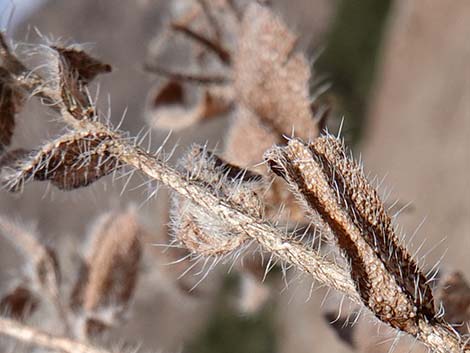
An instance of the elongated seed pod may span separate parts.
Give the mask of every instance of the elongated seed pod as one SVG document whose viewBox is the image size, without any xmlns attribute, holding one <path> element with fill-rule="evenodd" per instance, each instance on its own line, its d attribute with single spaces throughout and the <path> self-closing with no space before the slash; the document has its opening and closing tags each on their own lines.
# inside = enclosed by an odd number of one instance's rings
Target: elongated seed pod
<svg viewBox="0 0 470 353">
<path fill-rule="evenodd" d="M 362 171 L 362 167 L 348 157 L 341 142 L 330 136 L 317 138 L 312 144 L 307 144 L 295 138 L 289 142 L 287 147 L 275 147 L 266 153 L 265 158 L 273 171 L 284 178 L 312 212 L 318 212 L 331 228 L 336 237 L 338 245 L 350 263 L 352 277 L 364 303 L 378 318 L 394 327 L 413 334 L 418 332 L 418 317 L 433 320 L 435 315 L 432 294 L 425 277 L 407 252 L 399 243 L 393 229 L 390 218 L 386 213 L 376 191 L 367 181 Z"/>
</svg>

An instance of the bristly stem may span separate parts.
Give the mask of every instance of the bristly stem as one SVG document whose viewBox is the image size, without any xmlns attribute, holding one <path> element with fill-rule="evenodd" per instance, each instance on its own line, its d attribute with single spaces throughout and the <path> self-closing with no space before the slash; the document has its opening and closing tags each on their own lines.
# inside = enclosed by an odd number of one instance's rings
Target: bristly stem
<svg viewBox="0 0 470 353">
<path fill-rule="evenodd" d="M 25 343 L 59 352 L 74 353 L 109 353 L 109 351 L 63 337 L 52 335 L 50 334 L 20 323 L 14 320 L 0 317 L 0 335 L 8 336 Z"/>
</svg>

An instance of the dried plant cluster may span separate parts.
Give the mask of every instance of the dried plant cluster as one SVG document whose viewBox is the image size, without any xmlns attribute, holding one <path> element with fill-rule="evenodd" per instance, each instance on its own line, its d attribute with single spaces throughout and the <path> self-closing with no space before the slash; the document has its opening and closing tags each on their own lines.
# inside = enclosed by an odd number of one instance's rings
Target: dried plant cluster
<svg viewBox="0 0 470 353">
<path fill-rule="evenodd" d="M 200 265 L 204 276 L 220 262 L 235 261 L 246 253 L 255 254 L 256 265 L 238 267 L 260 288 L 262 278 L 278 262 L 284 272 L 291 267 L 309 275 L 321 284 L 335 289 L 361 308 L 366 307 L 383 325 L 411 335 L 435 352 L 470 352 L 467 341 L 470 301 L 470 290 L 462 276 L 455 274 L 441 280 L 433 296 L 433 276 L 423 272 L 396 235 L 392 220 L 373 185 L 365 177 L 361 163 L 355 161 L 338 138 L 327 133 L 320 134 L 329 109 L 310 92 L 312 74 L 306 56 L 296 49 L 297 38 L 268 7 L 259 3 L 240 4 L 227 0 L 213 1 L 199 0 L 179 10 L 165 32 L 156 39 L 146 65 L 147 69 L 164 77 L 165 81 L 149 94 L 147 116 L 151 128 L 179 130 L 218 117 L 232 115 L 223 152 L 219 157 L 204 146 L 193 146 L 176 167 L 171 167 L 160 148 L 152 153 L 140 146 L 139 139 L 130 137 L 102 117 L 90 95 L 89 86 L 97 76 L 111 71 L 111 67 L 74 46 L 44 45 L 37 50 L 47 63 L 40 69 L 32 71 L 1 35 L 0 40 L 0 142 L 1 146 L 0 181 L 6 191 L 19 192 L 28 181 L 46 181 L 64 191 L 84 187 L 107 175 L 138 172 L 172 190 L 170 240 L 175 246 L 166 255 L 175 260 L 185 273 Z M 89 244 L 67 296 L 61 281 L 61 268 L 54 251 L 43 244 L 33 230 L 0 218 L 0 232 L 16 246 L 30 267 L 26 276 L 3 296 L 0 304 L 5 314 L 0 320 L 0 333 L 52 350 L 71 352 L 106 352 L 92 345 L 94 339 L 122 321 L 130 306 L 139 274 L 143 231 L 135 209 L 105 213 L 91 228 Z M 15 117 L 28 99 L 36 96 L 66 124 L 63 134 L 32 150 L 8 149 L 14 135 Z M 21 323 L 42 304 L 43 297 L 53 304 L 64 330 L 59 337 Z M 158 63 L 172 37 L 186 36 L 193 71 L 163 67 Z M 333 259 L 321 249 L 324 243 L 340 252 L 343 260 Z M 196 103 L 188 106 L 188 96 L 196 97 Z M 196 284 L 181 286 L 190 293 Z"/>
</svg>

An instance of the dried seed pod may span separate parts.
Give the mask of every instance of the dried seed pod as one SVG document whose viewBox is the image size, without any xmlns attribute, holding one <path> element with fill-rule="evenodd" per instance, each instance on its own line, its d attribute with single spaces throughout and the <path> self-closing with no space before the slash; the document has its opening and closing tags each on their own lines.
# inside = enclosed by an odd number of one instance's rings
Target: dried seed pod
<svg viewBox="0 0 470 353">
<path fill-rule="evenodd" d="M 100 309 L 107 308 L 115 309 L 118 313 L 127 307 L 132 296 L 136 285 L 141 254 L 141 246 L 140 239 L 141 229 L 138 223 L 136 214 L 132 211 L 117 213 L 112 213 L 105 216 L 94 230 L 91 243 L 90 254 L 87 258 L 88 271 L 85 289 L 81 290 L 83 296 L 81 301 L 86 312 L 96 314 Z M 79 276 L 79 281 L 83 280 L 82 276 Z"/>
<path fill-rule="evenodd" d="M 258 216 L 264 212 L 258 193 L 264 191 L 265 185 L 263 177 L 259 174 L 238 167 L 227 162 L 201 146 L 196 145 L 180 160 L 180 167 L 187 175 L 189 180 L 199 182 L 209 189 L 215 194 L 222 199 L 233 204 L 234 207 L 243 208 L 245 212 Z"/>
<path fill-rule="evenodd" d="M 400 243 L 395 233 L 390 216 L 386 213 L 385 208 L 376 191 L 369 183 L 364 175 L 362 166 L 347 156 L 345 149 L 341 142 L 337 139 L 328 136 L 316 139 L 310 146 L 329 181 L 330 187 L 335 189 L 337 193 L 341 195 L 338 199 L 358 228 L 362 229 L 362 236 L 368 244 L 374 251 L 387 270 L 393 275 L 399 286 L 415 300 L 415 304 L 426 317 L 433 318 L 435 314 L 434 303 L 431 289 L 426 278 L 410 255 Z"/>
<path fill-rule="evenodd" d="M 435 317 L 432 293 L 426 279 L 410 256 L 397 240 L 390 220 L 375 190 L 370 186 L 362 172 L 362 168 L 347 156 L 341 143 L 335 138 L 328 136 L 316 139 L 310 146 L 297 139 L 291 140 L 286 148 L 277 147 L 267 152 L 265 157 L 272 170 L 279 175 L 285 178 L 312 213 L 319 213 L 332 230 L 342 251 L 350 263 L 352 277 L 365 305 L 378 317 L 392 326 L 413 334 L 418 332 L 418 318 L 433 321 Z"/>
<path fill-rule="evenodd" d="M 27 157 L 14 159 L 14 156 L 9 156 L 6 162 L 1 165 L 0 178 L 3 185 L 10 191 L 19 191 L 27 181 L 31 179 L 43 181 L 47 180 L 60 189 L 67 190 L 86 186 L 100 178 L 114 171 L 119 165 L 119 161 L 109 150 L 113 140 L 111 136 L 106 133 L 80 132 L 72 132 L 43 145 L 40 149 L 31 151 Z"/>
<path fill-rule="evenodd" d="M 202 255 L 208 257 L 213 256 L 215 257 L 229 254 L 233 251 L 241 246 L 247 239 L 240 234 L 235 234 L 224 227 L 222 223 L 218 221 L 209 215 L 202 214 L 196 207 L 186 200 L 179 199 L 175 196 L 172 211 L 173 217 L 172 228 L 175 238 L 187 249 L 193 253 Z"/>
<path fill-rule="evenodd" d="M 238 47 L 234 57 L 234 85 L 237 96 L 243 104 L 263 121 L 280 136 L 284 135 L 291 135 L 293 130 L 302 138 L 309 139 L 317 135 L 318 129 L 312 114 L 309 92 L 309 82 L 311 74 L 308 62 L 303 54 L 294 52 L 297 39 L 278 18 L 273 15 L 269 9 L 257 3 L 250 3 L 244 15 L 238 40 Z"/>
<path fill-rule="evenodd" d="M 194 145 L 188 153 L 180 160 L 180 168 L 187 176 L 188 180 L 199 183 L 209 190 L 219 198 L 229 203 L 236 208 L 243 208 L 245 212 L 250 213 L 259 218 L 263 212 L 261 201 L 256 192 L 264 188 L 263 178 L 257 174 L 228 163 L 203 147 Z M 175 195 L 173 199 L 172 217 L 173 221 L 173 229 L 176 239 L 192 252 L 209 256 L 218 256 L 230 253 L 245 243 L 246 237 L 226 226 L 224 222 L 209 213 L 204 212 L 191 201 Z"/>
<path fill-rule="evenodd" d="M 10 290 L 3 294 L 0 300 L 0 312 L 4 315 L 14 318 L 18 320 L 23 320 L 31 316 L 39 306 L 39 301 L 28 287 L 24 285 L 18 284 L 20 285 L 13 286 Z"/>
<path fill-rule="evenodd" d="M 265 166 L 258 164 L 262 161 L 264 152 L 273 145 L 281 142 L 279 134 L 261 121 L 257 115 L 244 106 L 238 106 L 225 139 L 224 157 L 230 162 L 247 168 L 251 168 L 255 165 L 259 166 L 255 169 L 259 172 L 266 172 Z"/>
</svg>

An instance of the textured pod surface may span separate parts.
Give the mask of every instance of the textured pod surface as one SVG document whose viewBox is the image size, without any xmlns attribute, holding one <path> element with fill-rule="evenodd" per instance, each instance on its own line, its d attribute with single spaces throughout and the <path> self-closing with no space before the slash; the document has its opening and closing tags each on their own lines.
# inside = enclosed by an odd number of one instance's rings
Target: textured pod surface
<svg viewBox="0 0 470 353">
<path fill-rule="evenodd" d="M 31 179 L 42 181 L 47 180 L 60 189 L 69 190 L 85 186 L 114 171 L 119 165 L 118 159 L 109 151 L 109 147 L 112 143 L 112 137 L 106 133 L 80 132 L 75 132 L 62 136 L 23 156 L 26 152 L 9 154 L 1 163 L 0 179 L 3 185 L 10 191 L 20 191 L 25 183 Z"/>
<path fill-rule="evenodd" d="M 272 170 L 286 179 L 311 212 L 318 212 L 331 228 L 336 237 L 339 246 L 350 263 L 352 277 L 364 303 L 377 317 L 395 327 L 414 334 L 418 331 L 418 317 L 433 320 L 435 316 L 432 293 L 423 274 L 421 274 L 411 257 L 398 242 L 389 218 L 376 192 L 367 181 L 360 166 L 347 156 L 341 143 L 335 138 L 327 136 L 318 139 L 310 145 L 296 139 L 291 140 L 286 148 L 277 147 L 267 152 L 265 156 Z"/>
</svg>

